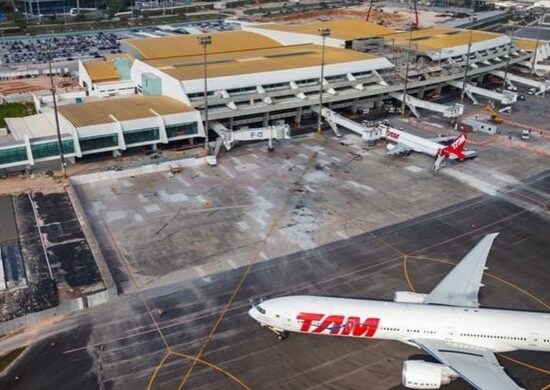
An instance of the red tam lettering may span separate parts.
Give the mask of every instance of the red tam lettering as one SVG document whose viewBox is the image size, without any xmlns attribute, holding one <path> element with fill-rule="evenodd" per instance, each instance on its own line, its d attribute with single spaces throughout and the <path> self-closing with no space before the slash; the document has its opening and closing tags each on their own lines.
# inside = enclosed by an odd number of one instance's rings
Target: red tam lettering
<svg viewBox="0 0 550 390">
<path fill-rule="evenodd" d="M 313 330 L 313 333 L 322 333 L 325 329 L 330 329 L 330 334 L 338 334 L 340 331 L 345 317 L 341 315 L 328 315 L 323 321 L 317 328 Z"/>
<path fill-rule="evenodd" d="M 399 139 L 400 133 L 393 131 L 390 130 L 388 131 L 387 132 L 388 137 L 396 140 Z"/>
<path fill-rule="evenodd" d="M 309 332 L 309 330 L 313 321 L 320 321 L 324 316 L 324 314 L 312 313 L 300 313 L 297 315 L 297 319 L 303 321 L 300 331 L 303 332 Z"/>
<path fill-rule="evenodd" d="M 353 317 L 348 318 L 346 325 L 343 329 L 341 334 L 345 336 L 351 335 L 350 333 L 354 336 L 360 336 L 373 337 L 377 330 L 379 324 L 380 318 L 367 318 L 365 322 L 361 324 L 360 317 Z"/>
</svg>

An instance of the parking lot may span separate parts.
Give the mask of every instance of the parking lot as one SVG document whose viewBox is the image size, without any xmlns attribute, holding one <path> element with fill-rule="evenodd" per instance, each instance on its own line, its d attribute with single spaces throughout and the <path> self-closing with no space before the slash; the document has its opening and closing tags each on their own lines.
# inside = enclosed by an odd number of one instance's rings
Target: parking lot
<svg viewBox="0 0 550 390">
<path fill-rule="evenodd" d="M 99 32 L 94 34 L 62 36 L 44 39 L 37 39 L 19 40 L 8 42 L 3 42 L 0 46 L 4 66 L 23 63 L 34 64 L 46 63 L 49 57 L 54 61 L 72 61 L 76 58 L 102 58 L 101 53 L 121 53 L 119 38 L 116 34 Z"/>
</svg>

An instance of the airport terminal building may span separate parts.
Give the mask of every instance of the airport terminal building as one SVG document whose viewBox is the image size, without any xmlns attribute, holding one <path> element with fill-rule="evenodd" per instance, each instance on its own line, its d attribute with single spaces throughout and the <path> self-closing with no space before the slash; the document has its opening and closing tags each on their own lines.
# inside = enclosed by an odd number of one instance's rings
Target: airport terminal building
<svg viewBox="0 0 550 390">
<path fill-rule="evenodd" d="M 209 127 L 213 131 L 231 131 L 243 126 L 264 127 L 280 120 L 299 124 L 303 117 L 314 115 L 319 102 L 321 57 L 324 52 L 323 102 L 325 107 L 335 110 L 344 109 L 354 112 L 382 108 L 385 103 L 401 99 L 406 86 L 406 105 L 442 111 L 441 104 L 430 103 L 428 96 L 445 88 L 458 88 L 467 71 L 469 85 L 491 73 L 496 75 L 507 66 L 529 66 L 535 45 L 528 41 L 512 41 L 508 35 L 435 27 L 405 33 L 361 21 L 346 20 L 300 25 L 244 25 L 242 31 L 211 33 L 211 44 L 206 45 L 206 56 L 195 35 L 123 40 L 124 54 L 100 61 L 80 62 L 79 79 L 86 92 L 75 96 L 60 96 L 58 102 L 59 125 L 65 155 L 77 159 L 89 154 L 120 151 L 143 146 L 155 147 L 175 142 L 190 143 L 205 136 L 204 75 L 206 57 Z M 6 119 L 9 135 L 0 138 L 0 169 L 22 169 L 59 157 L 55 120 L 51 99 L 35 97 L 37 115 Z M 330 29 L 324 47 L 318 29 Z M 411 66 L 405 66 L 408 58 Z"/>
</svg>

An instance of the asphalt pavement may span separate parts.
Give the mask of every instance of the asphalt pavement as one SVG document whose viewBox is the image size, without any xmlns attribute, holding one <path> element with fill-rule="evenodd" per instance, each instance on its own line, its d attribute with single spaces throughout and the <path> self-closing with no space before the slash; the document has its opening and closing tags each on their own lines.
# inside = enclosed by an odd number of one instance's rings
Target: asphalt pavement
<svg viewBox="0 0 550 390">
<path fill-rule="evenodd" d="M 151 389 L 175 389 L 183 384 L 185 389 L 399 389 L 402 361 L 419 354 L 418 350 L 396 342 L 373 340 L 369 341 L 295 334 L 282 343 L 247 316 L 249 298 L 260 295 L 271 297 L 292 294 L 313 294 L 382 299 L 391 299 L 394 290 L 407 290 L 411 285 L 419 292 L 428 292 L 451 268 L 440 260 L 456 262 L 487 232 L 501 231 L 490 254 L 481 297 L 482 306 L 523 310 L 550 311 L 548 283 L 550 218 L 547 206 L 550 195 L 550 170 L 496 196 L 485 195 L 412 220 L 319 247 L 253 265 L 249 271 L 228 310 L 223 309 L 246 272 L 244 267 L 182 283 L 145 291 L 144 297 L 158 325 L 158 330 L 138 295 L 127 295 L 42 330 L 52 335 L 33 345 L 0 382 L 0 388 L 21 389 L 146 389 L 156 368 L 158 373 L 151 382 Z M 537 369 L 549 371 L 550 354 L 530 352 L 515 352 L 498 356 L 511 376 L 527 389 L 539 389 L 550 383 L 550 375 Z M 186 371 L 192 366 L 189 356 L 201 352 L 202 359 L 185 380 Z M 0 347 L 23 340 L 35 336 L 22 335 L 0 342 Z M 450 390 L 470 389 L 464 382 L 458 381 L 445 388 Z M 157 308 L 166 310 L 164 315 L 158 316 Z M 405 267 L 403 254 L 407 254 Z"/>
</svg>

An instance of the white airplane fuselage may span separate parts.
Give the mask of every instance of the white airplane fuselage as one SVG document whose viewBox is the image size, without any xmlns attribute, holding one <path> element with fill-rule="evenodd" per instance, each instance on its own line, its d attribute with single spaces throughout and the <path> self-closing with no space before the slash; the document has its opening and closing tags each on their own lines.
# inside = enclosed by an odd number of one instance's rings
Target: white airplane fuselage
<svg viewBox="0 0 550 390">
<path fill-rule="evenodd" d="M 385 137 L 390 143 L 387 148 L 391 150 L 397 143 L 401 143 L 405 145 L 413 151 L 418 153 L 422 153 L 433 157 L 437 157 L 441 150 L 445 148 L 445 146 L 431 140 L 427 139 L 393 128 L 389 128 L 386 132 Z"/>
<path fill-rule="evenodd" d="M 262 324 L 281 331 L 373 339 L 395 340 L 405 342 L 415 339 L 435 339 L 484 347 L 496 352 L 506 352 L 515 350 L 550 351 L 550 313 L 545 313 L 435 305 L 315 296 L 290 296 L 263 301 L 250 309 L 249 315 Z"/>
</svg>

